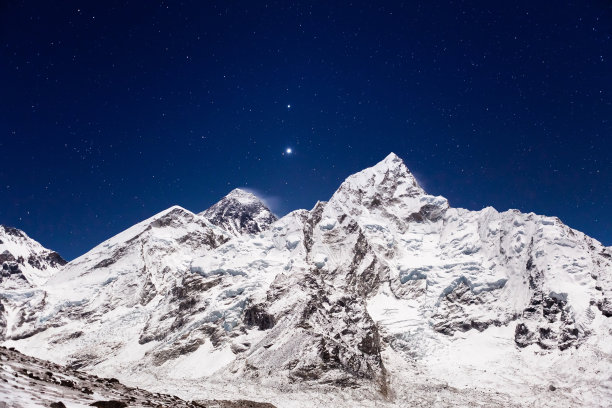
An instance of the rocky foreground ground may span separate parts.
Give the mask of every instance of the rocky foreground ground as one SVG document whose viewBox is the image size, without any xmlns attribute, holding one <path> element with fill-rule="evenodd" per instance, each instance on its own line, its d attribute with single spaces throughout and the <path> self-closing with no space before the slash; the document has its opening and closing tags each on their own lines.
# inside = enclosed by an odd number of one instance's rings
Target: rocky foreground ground
<svg viewBox="0 0 612 408">
<path fill-rule="evenodd" d="M 129 387 L 112 378 L 102 378 L 42 360 L 27 356 L 13 349 L 0 347 L 0 408 L 21 408 L 36 407 L 65 408 L 93 406 L 100 408 L 145 407 L 203 408 L 275 408 L 272 404 L 241 400 L 233 401 L 186 401 L 172 395 L 153 393 L 141 389 Z"/>
</svg>

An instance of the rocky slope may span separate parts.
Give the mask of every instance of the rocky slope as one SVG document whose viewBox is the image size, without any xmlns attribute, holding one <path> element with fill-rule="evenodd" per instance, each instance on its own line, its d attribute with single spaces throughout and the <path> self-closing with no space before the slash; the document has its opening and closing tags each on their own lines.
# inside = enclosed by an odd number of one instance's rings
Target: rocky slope
<svg viewBox="0 0 612 408">
<path fill-rule="evenodd" d="M 426 194 L 398 156 L 391 154 L 378 164 L 347 178 L 328 202 L 319 202 L 311 211 L 297 210 L 274 222 L 252 197 L 236 190 L 199 216 L 177 206 L 140 223 L 65 266 L 44 285 L 44 302 L 28 309 L 32 317 L 5 341 L 27 353 L 155 390 L 175 393 L 185 399 L 212 399 L 228 393 L 250 399 L 271 401 L 280 406 L 407 406 L 465 405 L 478 406 L 606 406 L 612 398 L 612 318 L 612 250 L 552 217 L 486 208 L 475 212 L 451 207 L 445 198 Z"/>
<path fill-rule="evenodd" d="M 37 407 L 68 408 L 90 406 L 103 408 L 142 407 L 209 408 L 275 408 L 271 404 L 248 401 L 185 401 L 175 396 L 149 392 L 145 390 L 125 386 L 113 378 L 102 378 L 79 371 L 24 355 L 14 350 L 0 347 L 0 408 L 20 408 Z"/>
</svg>

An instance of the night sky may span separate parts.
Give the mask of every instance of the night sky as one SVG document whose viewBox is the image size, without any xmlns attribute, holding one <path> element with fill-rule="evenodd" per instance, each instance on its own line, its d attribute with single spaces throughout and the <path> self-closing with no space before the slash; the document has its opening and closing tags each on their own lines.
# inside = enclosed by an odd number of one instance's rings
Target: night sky
<svg viewBox="0 0 612 408">
<path fill-rule="evenodd" d="M 381 160 L 391 151 L 401 156 L 427 192 L 446 196 L 452 206 L 477 210 L 490 205 L 501 211 L 511 208 L 558 216 L 567 224 L 612 246 L 612 4 L 608 1 L 468 1 L 342 2 L 168 1 L 0 1 L 0 224 L 14 226 L 71 260 L 116 233 L 176 203 L 195 212 L 203 211 L 235 187 L 249 187 L 268 199 L 278 216 L 329 198 L 346 177 Z"/>
</svg>

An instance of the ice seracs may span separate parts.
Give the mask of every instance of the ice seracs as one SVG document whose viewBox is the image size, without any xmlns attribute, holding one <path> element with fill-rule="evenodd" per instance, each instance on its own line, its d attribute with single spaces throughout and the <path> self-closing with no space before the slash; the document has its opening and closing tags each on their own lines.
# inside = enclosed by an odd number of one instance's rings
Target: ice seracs
<svg viewBox="0 0 612 408">
<path fill-rule="evenodd" d="M 427 195 L 399 157 L 392 153 L 381 162 L 347 178 L 329 200 L 317 202 L 312 210 L 296 210 L 277 220 L 254 195 L 237 189 L 200 215 L 176 206 L 132 227 L 65 266 L 46 283 L 38 296 L 44 300 L 0 315 L 18 323 L 5 336 L 5 343 L 25 352 L 121 379 L 129 384 L 177 394 L 184 398 L 217 399 L 230 389 L 243 398 L 271 401 L 278 406 L 435 406 L 442 399 L 451 405 L 512 406 L 606 406 L 610 399 L 612 357 L 612 249 L 550 217 L 486 208 L 477 212 L 451 207 L 445 197 Z"/>
</svg>

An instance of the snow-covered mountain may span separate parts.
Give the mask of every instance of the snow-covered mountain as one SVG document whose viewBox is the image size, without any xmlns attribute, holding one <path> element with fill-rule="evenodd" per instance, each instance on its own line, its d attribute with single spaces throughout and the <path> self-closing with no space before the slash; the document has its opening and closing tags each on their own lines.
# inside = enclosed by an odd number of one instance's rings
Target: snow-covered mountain
<svg viewBox="0 0 612 408">
<path fill-rule="evenodd" d="M 51 276 L 59 271 L 66 262 L 58 253 L 45 248 L 39 243 L 26 235 L 23 231 L 15 228 L 0 225 L 0 341 L 10 337 L 18 338 L 20 333 L 17 327 L 27 327 L 32 331 L 38 318 L 37 311 L 45 304 L 46 292 L 40 289 Z"/>
<path fill-rule="evenodd" d="M 32 355 L 120 379 L 127 384 L 177 394 L 184 399 L 215 399 L 227 394 L 287 406 L 439 406 L 608 406 L 612 398 L 612 249 L 550 217 L 487 208 L 475 212 L 451 207 L 445 198 L 426 194 L 399 157 L 392 154 L 379 163 L 347 178 L 328 202 L 318 202 L 312 210 L 297 210 L 277 220 L 254 195 L 236 190 L 200 215 L 175 206 L 131 228 L 66 265 L 44 285 L 44 302 L 26 306 L 33 317 L 7 334 L 5 343 Z"/>
<path fill-rule="evenodd" d="M 255 234 L 266 230 L 278 219 L 261 200 L 251 193 L 237 188 L 233 190 L 220 201 L 200 214 L 206 218 L 212 223 L 224 229 L 231 234 L 235 236 L 239 236 L 246 233 L 251 234 Z"/>
<path fill-rule="evenodd" d="M 5 288 L 14 288 L 26 286 L 38 286 L 42 284 L 62 266 L 67 262 L 57 253 L 51 250 L 44 248 L 41 244 L 27 236 L 23 231 L 15 228 L 0 225 L 0 287 Z"/>
</svg>

